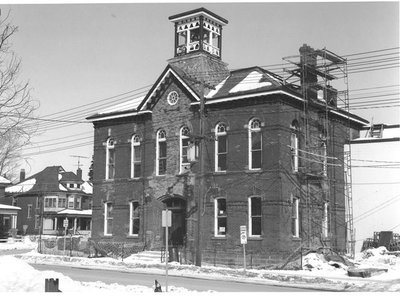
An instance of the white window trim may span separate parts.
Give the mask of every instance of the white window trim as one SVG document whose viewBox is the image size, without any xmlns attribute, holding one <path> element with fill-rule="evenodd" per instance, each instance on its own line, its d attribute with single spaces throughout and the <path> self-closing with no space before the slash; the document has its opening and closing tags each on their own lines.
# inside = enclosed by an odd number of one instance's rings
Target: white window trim
<svg viewBox="0 0 400 296">
<path fill-rule="evenodd" d="M 225 199 L 225 203 L 226 202 L 226 198 L 224 197 L 214 198 L 214 237 L 226 237 L 226 234 L 227 232 L 225 228 L 225 235 L 218 234 L 218 200 L 223 199 Z M 227 221 L 227 213 L 226 216 L 226 223 Z"/>
<path fill-rule="evenodd" d="M 105 178 L 106 180 L 110 179 L 109 176 L 109 157 L 110 151 L 111 149 L 115 149 L 115 146 L 114 140 L 111 138 L 110 137 L 107 141 L 106 148 L 106 167 Z M 113 179 L 115 176 L 115 150 L 114 151 L 114 174 Z M 110 142 L 113 141 L 113 142 L 111 145 Z"/>
<path fill-rule="evenodd" d="M 295 204 L 295 208 L 296 214 L 295 222 L 294 226 L 295 226 L 293 237 L 299 238 L 299 199 L 297 198 L 293 198 L 293 203 Z M 292 217 L 291 217 L 292 219 L 294 218 Z"/>
<path fill-rule="evenodd" d="M 107 208 L 109 204 L 112 205 L 112 203 L 110 202 L 105 202 L 104 205 L 104 222 L 103 220 L 104 224 L 104 236 L 112 236 L 112 233 L 108 233 L 108 219 Z"/>
<path fill-rule="evenodd" d="M 323 166 L 322 170 L 323 176 L 327 176 L 327 165 L 328 167 L 327 158 L 327 146 L 325 142 L 323 142 L 322 145 L 322 159 L 323 157 L 322 161 L 323 165 L 321 166 Z"/>
<path fill-rule="evenodd" d="M 134 148 L 141 145 L 140 139 L 138 135 L 133 135 L 131 139 L 131 178 L 139 178 L 140 176 L 141 175 L 137 176 L 134 175 L 135 155 Z M 135 141 L 135 139 L 138 139 L 138 141 Z M 139 162 L 135 162 L 138 163 L 140 163 Z M 141 164 L 141 159 L 140 161 Z"/>
<path fill-rule="evenodd" d="M 324 204 L 323 221 L 322 229 L 323 233 L 323 237 L 325 237 L 325 238 L 329 236 L 328 227 L 328 222 L 329 224 L 328 218 L 329 220 L 328 210 L 329 206 L 329 202 L 325 202 Z"/>
<path fill-rule="evenodd" d="M 261 237 L 261 235 L 252 235 L 252 217 L 253 217 L 251 212 L 252 200 L 254 198 L 262 198 L 259 196 L 252 196 L 248 198 L 248 217 L 249 233 L 248 232 L 249 237 Z M 262 212 L 261 214 L 261 219 L 262 217 Z M 261 226 L 262 228 L 262 223 Z"/>
<path fill-rule="evenodd" d="M 133 231 L 133 223 L 135 219 L 139 219 L 139 224 L 140 222 L 140 218 L 138 217 L 134 219 L 133 214 L 133 205 L 134 203 L 138 203 L 139 205 L 138 201 L 131 201 L 130 204 L 130 213 L 129 220 L 130 218 L 129 225 L 129 236 L 137 237 L 139 236 L 139 232 L 138 234 L 134 234 Z"/>
<path fill-rule="evenodd" d="M 183 143 L 182 145 L 183 139 L 189 139 L 189 136 L 185 135 L 182 133 L 185 128 L 189 130 L 189 134 L 191 132 L 187 126 L 183 126 L 180 130 L 179 145 L 179 156 L 180 154 L 179 161 L 179 172 L 180 174 L 184 173 L 183 169 L 183 165 L 190 165 L 190 163 L 188 162 L 183 163 Z M 187 148 L 187 154 L 189 154 L 189 145 Z"/>
<path fill-rule="evenodd" d="M 32 218 L 32 208 L 33 208 L 32 204 L 28 204 L 27 207 L 27 216 L 28 220 L 30 218 Z"/>
<path fill-rule="evenodd" d="M 159 136 L 162 131 L 166 134 L 165 130 L 160 130 L 157 132 L 156 141 L 156 176 L 163 176 L 166 174 L 160 175 L 159 168 L 160 154 L 159 143 L 162 142 L 166 142 L 166 137 L 161 139 L 160 140 Z"/>
<path fill-rule="evenodd" d="M 249 163 L 248 168 L 249 166 L 249 170 L 261 170 L 261 167 L 259 168 L 252 168 L 252 151 L 253 153 L 252 146 L 252 132 L 254 132 L 261 133 L 261 122 L 258 118 L 254 118 L 249 121 L 248 128 L 248 147 L 249 155 L 248 159 Z M 252 128 L 251 126 L 254 120 L 255 122 L 256 120 L 260 122 L 260 127 L 256 128 Z M 262 133 L 261 135 L 261 162 L 260 166 L 263 166 L 262 165 Z"/>
<path fill-rule="evenodd" d="M 215 144 L 215 166 L 215 172 L 226 172 L 226 170 L 219 170 L 218 167 L 218 157 L 219 153 L 218 146 L 218 139 L 220 136 L 226 136 L 227 134 L 226 129 L 227 131 L 227 127 L 226 124 L 222 123 L 218 123 L 215 128 L 215 139 L 216 137 Z M 225 131 L 223 132 L 218 132 L 218 128 L 220 125 L 224 125 L 225 127 Z M 226 150 L 228 150 L 228 148 L 227 137 L 225 137 L 226 145 Z M 228 151 L 226 151 L 226 161 L 227 161 L 227 157 Z M 227 162 L 226 164 L 227 167 Z"/>
<path fill-rule="evenodd" d="M 292 171 L 294 172 L 298 172 L 299 164 L 299 154 L 298 145 L 299 141 L 298 140 L 297 129 L 291 131 L 291 152 L 292 153 L 291 158 L 295 157 L 294 158 L 294 166 L 292 167 Z"/>
</svg>

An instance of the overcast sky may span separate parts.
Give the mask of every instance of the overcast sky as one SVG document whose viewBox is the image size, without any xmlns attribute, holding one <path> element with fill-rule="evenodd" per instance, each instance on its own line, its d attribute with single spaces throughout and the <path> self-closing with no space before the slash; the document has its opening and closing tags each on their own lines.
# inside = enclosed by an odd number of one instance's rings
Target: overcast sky
<svg viewBox="0 0 400 296">
<path fill-rule="evenodd" d="M 167 60 L 173 57 L 174 27 L 167 17 L 203 6 L 230 21 L 223 31 L 222 59 L 233 69 L 244 67 L 282 64 L 282 57 L 296 55 L 303 42 L 315 48 L 326 48 L 342 56 L 399 47 L 399 11 L 398 2 L 276 3 L 263 3 L 243 4 L 226 2 L 219 4 L 210 3 L 96 4 L 68 4 L 46 5 L 36 4 L 0 5 L 3 17 L 11 9 L 11 22 L 19 27 L 19 32 L 13 37 L 13 49 L 22 60 L 21 79 L 30 81 L 33 97 L 41 103 L 37 113 L 39 117 L 58 113 L 47 118 L 84 121 L 84 118 L 105 106 L 143 94 L 144 89 L 108 100 L 104 99 L 146 87 L 154 83 L 167 64 Z M 50 165 L 61 165 L 67 170 L 76 170 L 77 159 L 69 155 L 81 155 L 89 158 L 82 160 L 84 173 L 86 177 L 93 149 L 92 142 L 93 128 L 89 123 L 56 126 L 50 123 L 41 123 L 38 127 L 41 134 L 32 140 L 37 144 L 23 152 L 27 155 L 41 151 L 38 156 L 29 156 L 29 166 L 24 165 L 28 176 Z M 349 74 L 349 90 L 393 86 L 391 92 L 399 92 L 398 66 L 392 69 Z M 399 108 L 354 109 L 354 113 L 374 122 L 399 123 Z M 61 147 L 87 145 L 78 148 L 59 151 Z M 51 153 L 42 153 L 50 148 L 58 151 Z"/>
</svg>

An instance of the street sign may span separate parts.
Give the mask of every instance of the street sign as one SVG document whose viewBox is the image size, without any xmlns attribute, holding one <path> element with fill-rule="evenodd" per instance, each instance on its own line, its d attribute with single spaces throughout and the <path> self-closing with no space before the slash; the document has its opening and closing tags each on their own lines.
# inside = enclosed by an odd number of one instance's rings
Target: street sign
<svg viewBox="0 0 400 296">
<path fill-rule="evenodd" d="M 244 226 L 240 226 L 240 236 L 241 244 L 247 244 L 247 228 L 244 224 Z"/>
<path fill-rule="evenodd" d="M 63 227 L 66 228 L 68 227 L 68 220 L 66 217 L 63 221 Z"/>
<path fill-rule="evenodd" d="M 171 227 L 172 223 L 171 225 L 171 216 L 172 212 L 169 210 L 163 210 L 162 213 L 162 227 Z"/>
</svg>

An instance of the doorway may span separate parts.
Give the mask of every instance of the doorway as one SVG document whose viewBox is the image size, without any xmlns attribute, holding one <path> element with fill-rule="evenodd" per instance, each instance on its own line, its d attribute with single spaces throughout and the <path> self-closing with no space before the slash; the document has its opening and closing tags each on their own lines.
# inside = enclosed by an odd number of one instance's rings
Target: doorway
<svg viewBox="0 0 400 296">
<path fill-rule="evenodd" d="M 168 236 L 168 245 L 174 247 L 181 246 L 185 245 L 186 227 L 186 202 L 184 199 L 176 197 L 172 197 L 166 199 L 163 201 L 167 209 L 171 211 L 171 227 L 169 227 Z M 165 245 L 165 232 L 164 232 L 163 242 Z"/>
</svg>

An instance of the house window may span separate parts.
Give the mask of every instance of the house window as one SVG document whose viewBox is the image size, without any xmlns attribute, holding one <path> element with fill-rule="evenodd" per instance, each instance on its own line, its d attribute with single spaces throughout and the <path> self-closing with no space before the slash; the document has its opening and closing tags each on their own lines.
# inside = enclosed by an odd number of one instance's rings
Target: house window
<svg viewBox="0 0 400 296">
<path fill-rule="evenodd" d="M 70 209 L 74 209 L 74 207 L 75 203 L 74 198 L 73 196 L 69 196 L 68 199 L 68 208 Z"/>
<path fill-rule="evenodd" d="M 226 171 L 227 167 L 227 128 L 225 124 L 221 123 L 220 123 L 216 126 L 215 131 L 215 139 L 216 137 L 215 146 L 215 171 L 217 172 Z"/>
<path fill-rule="evenodd" d="M 291 161 L 292 171 L 294 172 L 298 172 L 299 164 L 299 150 L 298 152 L 299 146 L 298 133 L 299 133 L 297 121 L 293 121 L 291 127 L 290 125 L 291 131 L 291 145 L 290 143 L 291 151 Z"/>
<path fill-rule="evenodd" d="M 79 197 L 76 197 L 76 209 L 81 209 L 81 197 L 77 196 Z"/>
<path fill-rule="evenodd" d="M 70 183 L 69 186 L 69 188 L 74 188 L 74 184 L 72 183 Z"/>
<path fill-rule="evenodd" d="M 261 234 L 261 217 L 262 213 L 261 202 L 261 197 L 255 196 L 257 197 L 251 197 L 248 199 L 249 211 L 249 236 L 259 237 Z"/>
<path fill-rule="evenodd" d="M 32 204 L 28 204 L 27 207 L 27 217 L 28 219 L 32 217 Z"/>
<path fill-rule="evenodd" d="M 291 219 L 292 223 L 291 224 L 291 229 L 293 237 L 299 237 L 299 200 L 298 198 L 294 198 L 292 199 L 291 216 L 292 216 Z"/>
<path fill-rule="evenodd" d="M 323 226 L 322 224 L 323 235 L 324 237 L 328 237 L 331 230 L 330 227 L 331 227 L 330 222 L 330 206 L 328 202 L 326 202 L 324 203 L 323 216 Z"/>
<path fill-rule="evenodd" d="M 261 169 L 262 155 L 262 142 L 261 125 L 261 121 L 257 119 L 252 119 L 249 123 L 248 135 L 249 143 L 249 168 L 250 170 Z"/>
<path fill-rule="evenodd" d="M 139 202 L 135 201 L 131 202 L 130 203 L 130 218 L 129 231 L 129 235 L 136 236 L 140 235 L 139 234 L 140 221 L 139 212 Z"/>
<path fill-rule="evenodd" d="M 141 173 L 141 153 L 140 138 L 137 134 L 132 137 L 131 144 L 131 158 L 132 162 L 131 167 L 131 178 L 136 178 L 140 177 Z"/>
<path fill-rule="evenodd" d="M 37 229 L 39 228 L 40 224 L 40 216 L 39 215 L 35 215 L 35 219 L 34 228 Z"/>
<path fill-rule="evenodd" d="M 59 197 L 58 200 L 58 208 L 66 208 L 66 198 L 64 197 Z"/>
<path fill-rule="evenodd" d="M 214 232 L 216 237 L 225 237 L 227 229 L 227 222 L 226 203 L 226 199 L 224 198 L 218 198 L 214 200 L 215 215 L 215 221 L 214 226 L 215 224 L 215 228 Z"/>
<path fill-rule="evenodd" d="M 43 207 L 48 208 L 57 208 L 57 197 L 45 197 L 45 206 Z"/>
<path fill-rule="evenodd" d="M 167 150 L 166 133 L 164 130 L 160 130 L 157 134 L 157 143 L 156 156 L 157 160 L 156 175 L 165 175 L 167 166 Z"/>
<path fill-rule="evenodd" d="M 107 140 L 106 149 L 106 173 L 105 178 L 108 179 L 113 179 L 115 175 L 115 144 L 114 140 L 110 138 L 110 139 Z"/>
<path fill-rule="evenodd" d="M 104 235 L 112 235 L 113 225 L 113 219 L 112 214 L 113 210 L 113 206 L 111 202 L 108 202 L 104 204 Z"/>
<path fill-rule="evenodd" d="M 190 132 L 189 128 L 185 126 L 181 128 L 180 135 L 180 173 L 182 173 L 186 172 L 186 168 L 190 165 L 188 158 L 189 146 L 190 137 L 189 139 Z"/>
<path fill-rule="evenodd" d="M 17 198 L 16 197 L 12 197 L 12 206 L 17 206 Z"/>
<path fill-rule="evenodd" d="M 322 145 L 322 170 L 323 176 L 327 176 L 327 165 L 328 167 L 327 158 L 327 147 L 325 142 L 323 142 Z"/>
<path fill-rule="evenodd" d="M 39 198 L 38 196 L 36 199 L 36 209 L 40 209 Z"/>
</svg>

